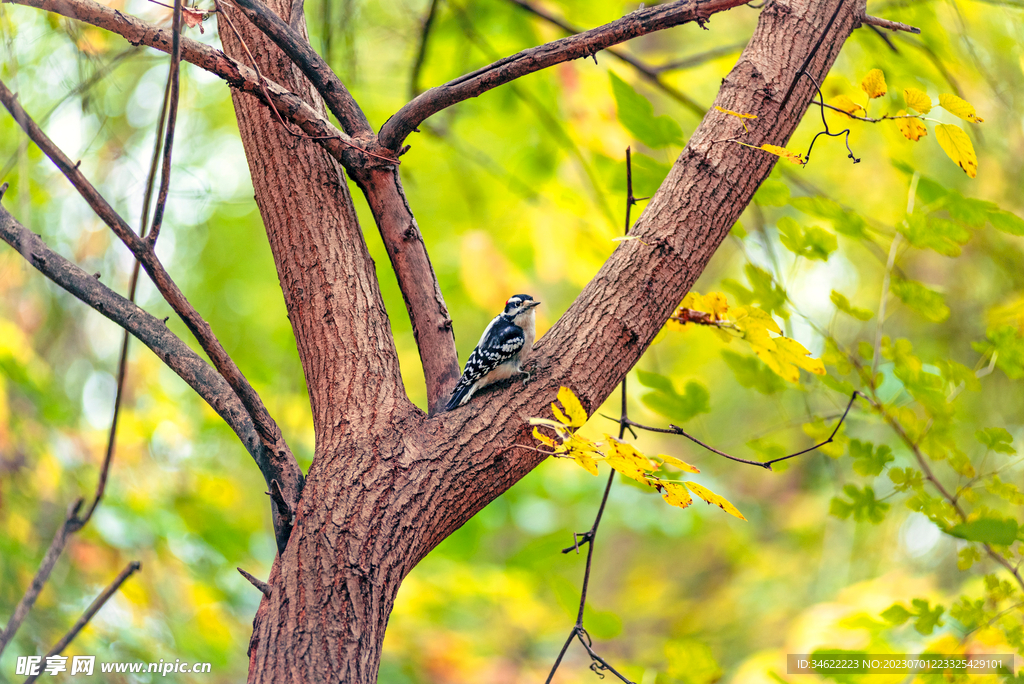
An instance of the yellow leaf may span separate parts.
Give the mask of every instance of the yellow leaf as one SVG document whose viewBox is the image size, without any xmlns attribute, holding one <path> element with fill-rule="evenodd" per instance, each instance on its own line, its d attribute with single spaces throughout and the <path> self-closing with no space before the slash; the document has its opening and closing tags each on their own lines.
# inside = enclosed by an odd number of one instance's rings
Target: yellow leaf
<svg viewBox="0 0 1024 684">
<path fill-rule="evenodd" d="M 663 490 L 662 495 L 665 501 L 674 506 L 685 508 L 692 504 L 692 498 L 686 488 L 683 484 L 666 482 L 660 485 Z"/>
<path fill-rule="evenodd" d="M 703 297 L 696 291 L 690 291 L 684 298 L 679 308 L 685 308 L 702 311 L 704 306 Z"/>
<path fill-rule="evenodd" d="M 684 482 L 685 486 L 695 494 L 709 504 L 717 505 L 724 511 L 742 520 L 747 519 L 740 513 L 738 509 L 725 499 L 702 486 L 692 482 Z"/>
<path fill-rule="evenodd" d="M 745 331 L 755 328 L 766 329 L 777 334 L 781 334 L 781 330 L 772 316 L 758 307 L 750 306 L 752 307 L 739 307 L 734 310 L 734 321 L 740 330 Z"/>
<path fill-rule="evenodd" d="M 565 426 L 570 426 L 571 419 L 566 416 L 558 407 L 555 403 L 551 404 L 552 411 L 558 421 Z"/>
<path fill-rule="evenodd" d="M 803 345 L 796 341 L 785 337 L 779 337 L 774 340 L 776 344 L 779 356 L 786 362 L 818 375 L 825 375 L 826 373 L 823 362 L 819 359 L 811 358 L 810 353 Z"/>
<path fill-rule="evenodd" d="M 802 155 L 791 151 L 784 147 L 767 144 L 763 144 L 758 148 L 770 153 L 787 159 L 793 162 L 801 165 L 805 163 Z"/>
<path fill-rule="evenodd" d="M 721 319 L 724 314 L 728 312 L 729 306 L 726 296 L 720 292 L 711 292 L 704 296 L 704 303 L 707 308 L 704 310 L 713 315 L 715 319 Z"/>
<path fill-rule="evenodd" d="M 558 391 L 557 398 L 564 408 L 569 418 L 569 422 L 563 421 L 571 427 L 582 427 L 586 422 L 588 417 L 578 398 L 569 388 L 562 386 Z"/>
<path fill-rule="evenodd" d="M 984 121 L 982 118 L 977 116 L 975 109 L 971 104 L 960 98 L 955 95 L 949 94 L 940 94 L 939 98 L 940 106 L 956 116 L 971 123 L 980 123 Z"/>
<path fill-rule="evenodd" d="M 927 129 L 917 118 L 901 118 L 897 120 L 899 129 L 904 136 L 908 139 L 915 142 L 927 134 Z M 899 110 L 896 116 L 903 116 L 906 114 L 905 110 Z"/>
<path fill-rule="evenodd" d="M 698 473 L 700 472 L 698 468 L 672 456 L 661 454 L 657 456 L 667 465 L 673 466 L 686 472 L 694 473 Z"/>
<path fill-rule="evenodd" d="M 935 129 L 936 139 L 943 150 L 969 177 L 975 178 L 977 174 L 977 158 L 972 144 L 966 133 L 957 126 L 946 124 L 936 124 Z"/>
<path fill-rule="evenodd" d="M 884 96 L 887 92 L 887 88 L 883 72 L 879 69 L 874 69 L 869 72 L 861 83 L 861 87 L 867 94 L 869 98 L 874 99 Z"/>
<path fill-rule="evenodd" d="M 599 472 L 597 463 L 590 452 L 575 450 L 571 450 L 570 454 L 575 462 L 596 477 L 599 473 Z"/>
<path fill-rule="evenodd" d="M 555 441 L 551 438 L 539 431 L 539 429 L 535 427 L 532 434 L 534 438 L 546 446 L 554 448 L 556 445 Z"/>
<path fill-rule="evenodd" d="M 741 113 L 726 109 L 716 105 L 714 108 L 719 111 L 742 119 L 755 119 L 758 117 L 756 115 L 745 113 Z"/>
<path fill-rule="evenodd" d="M 908 88 L 904 90 L 904 98 L 908 107 L 915 110 L 921 114 L 928 114 L 933 106 L 930 97 L 924 92 L 915 88 Z"/>
<path fill-rule="evenodd" d="M 828 104 L 847 115 L 853 114 L 859 110 L 864 110 L 864 107 L 847 96 L 841 94 L 829 99 Z"/>
<path fill-rule="evenodd" d="M 653 471 L 656 467 L 648 458 L 637 450 L 632 445 L 608 436 L 608 452 L 605 459 L 608 464 L 617 471 L 630 478 L 644 484 L 649 484 L 644 473 Z"/>
</svg>

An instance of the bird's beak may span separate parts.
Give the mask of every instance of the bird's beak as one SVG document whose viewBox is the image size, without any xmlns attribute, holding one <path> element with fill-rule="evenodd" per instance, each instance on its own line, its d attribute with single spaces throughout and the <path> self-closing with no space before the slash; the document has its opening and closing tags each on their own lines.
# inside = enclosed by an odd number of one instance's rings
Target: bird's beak
<svg viewBox="0 0 1024 684">
<path fill-rule="evenodd" d="M 528 303 L 529 308 L 533 308 L 541 304 L 541 302 L 539 301 L 532 301 Z"/>
</svg>

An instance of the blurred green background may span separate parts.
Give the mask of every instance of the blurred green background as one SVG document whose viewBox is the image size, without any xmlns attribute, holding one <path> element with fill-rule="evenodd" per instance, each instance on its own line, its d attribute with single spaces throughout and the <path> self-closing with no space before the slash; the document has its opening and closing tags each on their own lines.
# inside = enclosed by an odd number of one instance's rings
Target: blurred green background
<svg viewBox="0 0 1024 684">
<path fill-rule="evenodd" d="M 847 94 L 875 117 L 903 109 L 903 88 L 958 94 L 976 107 L 985 124 L 968 124 L 937 108 L 928 117 L 967 128 L 979 157 L 978 178 L 970 180 L 936 145 L 933 121 L 919 143 L 904 139 L 895 122 L 867 123 L 826 115 L 834 131 L 849 126 L 855 166 L 839 138 L 820 138 L 806 169 L 781 161 L 694 289 L 771 310 L 785 332 L 827 363 L 828 375 L 789 383 L 774 375 L 739 340 L 728 344 L 706 329 L 666 330 L 639 364 L 651 385 L 670 377 L 675 390 L 651 389 L 630 375 L 629 413 L 645 425 L 678 423 L 718 448 L 757 461 L 805 448 L 830 432 L 854 388 L 863 388 L 877 350 L 876 410 L 858 401 L 835 444 L 768 470 L 726 461 L 677 437 L 642 434 L 635 444 L 649 454 L 672 454 L 701 468 L 693 478 L 736 504 L 747 523 L 700 503 L 681 511 L 637 484 L 615 483 L 597 542 L 586 623 L 598 652 L 638 683 L 807 682 L 817 677 L 785 675 L 785 654 L 835 648 L 872 652 L 963 651 L 1002 653 L 1024 649 L 1019 583 L 975 542 L 944 533 L 957 518 L 932 485 L 920 486 L 921 462 L 887 420 L 900 424 L 945 489 L 976 519 L 1021 520 L 1022 470 L 1009 441 L 1021 435 L 1024 364 L 1024 242 L 1024 9 L 1019 2 L 899 1 L 871 3 L 868 12 L 922 27 L 921 36 L 856 30 L 822 88 L 825 99 Z M 706 32 L 690 25 L 647 36 L 620 48 L 653 66 L 687 62 L 659 73 L 671 94 L 607 53 L 535 74 L 444 111 L 423 125 L 402 163 L 402 178 L 453 316 L 461 360 L 510 294 L 525 291 L 540 299 L 539 334 L 551 326 L 612 251 L 624 223 L 626 146 L 633 146 L 635 195 L 650 197 L 701 118 L 683 99 L 707 109 L 757 21 L 757 10 L 746 6 L 713 17 Z M 259 594 L 234 568 L 266 578 L 275 552 L 262 478 L 227 426 L 141 344 L 134 343 L 114 469 L 105 498 L 89 526 L 73 538 L 34 610 L 0 661 L 0 680 L 13 682 L 16 656 L 44 654 L 129 559 L 144 565 L 65 652 L 115 660 L 212 662 L 202 682 L 241 681 L 247 669 L 246 649 Z M 549 459 L 435 550 L 403 584 L 385 642 L 381 683 L 542 682 L 575 619 L 584 557 L 558 552 L 591 525 L 604 482 L 567 461 Z M 60 291 L 4 245 L 0 250 L 0 615 L 5 621 L 28 584 L 70 500 L 93 492 L 110 419 L 120 335 L 116 326 Z M 313 456 L 312 426 L 303 378 L 224 83 L 185 64 L 168 218 L 157 250 L 170 271 L 267 403 L 305 469 Z M 25 107 L 133 225 L 138 223 L 168 58 L 51 14 L 0 4 L 2 76 Z M 409 98 L 427 1 L 307 0 L 311 40 L 346 82 L 376 128 Z M 0 179 L 11 182 L 4 206 L 55 249 L 124 293 L 131 267 L 130 256 L 5 113 L 0 116 Z M 505 0 L 439 1 L 418 85 L 433 86 L 515 51 L 562 36 L 562 31 Z M 409 394 L 423 407 L 425 388 L 401 295 L 360 191 L 350 184 L 380 278 Z M 542 4 L 577 27 L 598 26 L 635 9 L 635 4 L 590 0 Z M 559 682 L 594 681 L 586 655 L 575 645 L 555 678 Z M 112 5 L 165 27 L 171 11 L 141 0 Z M 858 84 L 873 67 L 883 70 L 890 94 L 869 103 Z M 813 106 L 789 147 L 802 153 L 822 124 Z M 900 232 L 881 336 L 878 315 L 891 244 Z M 160 318 L 172 313 L 144 278 L 138 302 Z M 616 426 L 596 415 L 584 431 L 597 440 Z M 1020 540 L 992 547 L 1015 568 Z M 217 44 L 214 18 L 189 37 Z M 846 297 L 865 321 L 838 310 L 833 290 Z M 643 124 L 644 106 L 677 123 Z M 846 677 L 850 681 L 907 681 L 894 676 Z M 600 413 L 617 413 L 617 393 Z"/>
</svg>

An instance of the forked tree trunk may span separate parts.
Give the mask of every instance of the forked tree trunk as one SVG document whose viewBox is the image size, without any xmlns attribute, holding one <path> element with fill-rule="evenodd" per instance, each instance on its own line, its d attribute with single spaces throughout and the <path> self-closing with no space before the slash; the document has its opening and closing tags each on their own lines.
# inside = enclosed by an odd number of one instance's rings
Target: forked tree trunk
<svg viewBox="0 0 1024 684">
<path fill-rule="evenodd" d="M 744 135 L 741 120 L 711 109 L 631 233 L 641 238 L 623 243 L 555 327 L 538 343 L 531 361 L 535 379 L 525 390 L 518 383 L 483 394 L 461 409 L 429 418 L 405 397 L 387 314 L 340 166 L 312 142 L 289 136 L 262 105 L 246 94 L 233 97 L 257 198 L 280 278 L 312 402 L 317 446 L 288 547 L 276 560 L 269 581 L 273 591 L 258 609 L 250 646 L 249 682 L 338 682 L 370 684 L 376 681 L 384 632 L 401 580 L 432 548 L 541 462 L 538 454 L 512 446 L 528 439 L 527 416 L 540 415 L 561 384 L 572 388 L 592 413 L 634 364 L 703 269 L 776 161 L 773 155 L 728 141 L 740 137 L 753 145 L 786 143 L 805 111 L 814 90 L 811 80 L 796 76 L 810 55 L 807 71 L 820 84 L 859 19 L 856 3 L 838 0 L 771 0 L 764 8 L 753 39 L 722 86 L 715 105 L 758 116 Z M 406 245 L 388 239 L 397 225 L 406 220 L 410 249 L 423 248 L 395 175 L 377 173 L 355 174 L 381 223 L 392 261 Z M 276 47 L 235 12 L 233 21 L 265 74 L 323 109 L 320 98 Z M 228 55 L 247 63 L 246 53 L 224 23 L 219 30 Z M 269 0 L 268 4 L 287 21 L 291 3 Z"/>
</svg>

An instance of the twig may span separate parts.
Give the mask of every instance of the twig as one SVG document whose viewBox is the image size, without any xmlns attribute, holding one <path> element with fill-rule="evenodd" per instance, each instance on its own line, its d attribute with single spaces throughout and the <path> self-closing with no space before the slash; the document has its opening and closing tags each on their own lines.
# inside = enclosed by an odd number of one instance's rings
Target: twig
<svg viewBox="0 0 1024 684">
<path fill-rule="evenodd" d="M 643 425 L 627 419 L 626 424 L 645 431 L 666 434 L 674 434 L 682 436 L 711 452 L 733 461 L 772 470 L 772 465 L 813 451 L 834 441 L 835 436 L 845 420 L 857 396 L 866 397 L 862 392 L 854 391 L 846 407 L 834 429 L 827 439 L 810 447 L 789 455 L 766 461 L 757 461 L 744 459 L 730 455 L 711 446 L 691 435 L 678 426 L 670 424 L 668 428 L 660 428 Z M 615 419 L 602 414 L 602 416 L 611 420 Z"/>
<path fill-rule="evenodd" d="M 595 671 L 609 671 L 628 684 L 633 684 L 593 650 L 590 638 L 583 626 L 583 621 L 592 565 L 595 537 L 606 506 L 610 491 L 615 478 L 616 471 L 611 469 L 593 525 L 589 530 L 581 535 L 574 533 L 574 545 L 561 550 L 564 555 L 574 550 L 578 555 L 580 543 L 588 544 L 587 557 L 578 612 L 576 621 L 554 663 L 544 684 L 550 684 L 563 658 L 574 638 L 578 639 L 592 659 L 591 669 Z M 625 234 L 629 233 L 631 208 L 637 202 L 633 196 L 630 148 L 627 147 L 626 154 L 627 180 Z M 621 413 L 619 421 L 619 440 L 623 439 L 627 429 L 632 430 L 629 424 L 627 397 L 627 379 L 624 375 L 621 384 Z"/>
<path fill-rule="evenodd" d="M 420 85 L 420 77 L 423 65 L 425 63 L 429 39 L 440 1 L 438 0 L 432 0 L 427 13 L 422 22 L 418 47 L 411 71 L 410 80 L 410 98 L 414 98 L 422 92 Z"/>
<path fill-rule="evenodd" d="M 162 225 L 169 189 L 172 154 L 180 90 L 180 63 L 181 51 L 180 42 L 182 10 L 182 0 L 174 0 L 172 27 L 173 34 L 170 69 L 168 77 L 169 99 L 165 111 L 167 120 L 165 139 L 163 147 L 163 162 L 160 187 L 155 210 L 152 228 L 148 237 L 149 248 L 154 249 Z"/>
<path fill-rule="evenodd" d="M 429 89 L 405 105 L 381 127 L 379 141 L 385 148 L 396 150 L 418 125 L 434 114 L 446 108 L 523 76 L 563 62 L 591 56 L 613 45 L 659 30 L 689 22 L 704 23 L 712 14 L 744 4 L 743 0 L 706 0 L 702 2 L 680 1 L 638 10 L 616 21 L 600 27 L 516 53 L 440 86 Z"/>
<path fill-rule="evenodd" d="M 12 639 L 26 616 L 32 608 L 42 589 L 49 577 L 66 544 L 68 536 L 73 532 L 73 527 L 83 500 L 79 498 L 68 506 L 65 516 L 40 564 L 35 576 L 19 602 L 0 635 L 0 655 Z"/>
<path fill-rule="evenodd" d="M 270 598 L 272 593 L 272 587 L 267 583 L 257 578 L 241 568 L 237 567 L 238 572 L 255 587 L 268 598 Z"/>
<path fill-rule="evenodd" d="M 889 48 L 894 54 L 900 54 L 899 50 L 890 37 L 877 27 L 869 25 L 869 29 L 881 39 Z"/>
<path fill-rule="evenodd" d="M 901 22 L 889 20 L 868 15 L 864 15 L 861 19 L 861 22 L 868 25 L 887 29 L 895 31 L 900 31 L 915 34 L 920 34 L 922 29 L 905 24 Z"/>
<path fill-rule="evenodd" d="M 604 50 L 614 57 L 632 67 L 648 81 L 701 117 L 706 113 L 706 109 L 691 98 L 675 88 L 661 80 L 660 75 L 665 69 L 664 67 L 653 67 L 623 51 L 612 48 Z M 573 26 L 525 0 L 508 0 L 530 13 L 552 24 L 573 35 L 580 34 L 581 30 Z"/>
<path fill-rule="evenodd" d="M 44 659 L 61 653 L 93 617 L 113 595 L 129 577 L 141 568 L 141 561 L 131 561 L 118 575 L 95 599 L 67 633 L 49 650 Z M 35 674 L 29 676 L 23 684 L 32 684 L 39 675 Z"/>
</svg>

